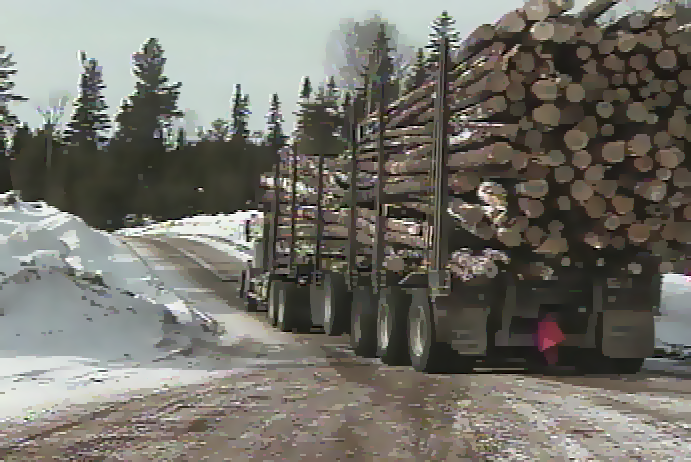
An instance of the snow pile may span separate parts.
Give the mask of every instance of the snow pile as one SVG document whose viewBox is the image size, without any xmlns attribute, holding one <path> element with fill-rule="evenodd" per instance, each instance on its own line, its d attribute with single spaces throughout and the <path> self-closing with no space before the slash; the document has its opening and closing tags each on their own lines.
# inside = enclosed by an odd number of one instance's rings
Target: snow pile
<svg viewBox="0 0 691 462">
<path fill-rule="evenodd" d="M 158 369 L 158 361 L 174 350 L 187 348 L 198 338 L 214 342 L 218 326 L 208 314 L 199 312 L 162 286 L 138 257 L 119 239 L 106 233 L 89 228 L 81 219 L 40 202 L 31 203 L 14 200 L 11 194 L 0 195 L 0 345 L 0 412 L 5 416 L 15 416 L 26 406 L 35 405 L 37 397 L 51 403 L 49 395 L 55 395 L 53 404 L 62 402 L 70 389 L 85 381 L 90 384 L 97 367 L 139 367 L 146 364 Z M 36 377 L 46 378 L 47 372 L 52 386 L 50 394 L 45 388 L 29 392 L 29 388 L 37 386 Z M 56 387 L 56 372 L 68 389 Z M 159 385 L 163 375 L 170 377 L 169 373 L 156 375 L 155 384 Z M 28 379 L 30 387 L 16 383 Z"/>
<path fill-rule="evenodd" d="M 240 244 L 244 244 L 244 232 L 245 220 L 260 219 L 264 216 L 262 212 L 255 210 L 237 212 L 233 214 L 207 215 L 200 215 L 178 220 L 174 220 L 152 224 L 147 226 L 128 228 L 118 231 L 117 234 L 125 236 L 160 235 L 179 235 L 184 236 L 189 235 L 215 237 L 220 237 Z"/>
<path fill-rule="evenodd" d="M 252 245 L 246 241 L 245 232 L 245 221 L 250 219 L 251 225 L 250 233 L 255 236 L 260 234 L 260 229 L 263 212 L 255 210 L 241 211 L 232 214 L 208 215 L 200 215 L 177 220 L 161 222 L 146 226 L 121 229 L 114 234 L 123 236 L 180 237 L 206 244 L 234 257 L 244 261 L 250 260 L 255 252 Z"/>
</svg>

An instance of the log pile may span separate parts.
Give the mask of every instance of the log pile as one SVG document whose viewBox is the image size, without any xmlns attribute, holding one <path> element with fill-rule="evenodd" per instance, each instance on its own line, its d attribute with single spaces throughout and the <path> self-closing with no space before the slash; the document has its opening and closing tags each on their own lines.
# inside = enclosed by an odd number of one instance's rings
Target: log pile
<svg viewBox="0 0 691 462">
<path fill-rule="evenodd" d="M 449 126 L 449 214 L 460 227 L 486 240 L 487 246 L 503 250 L 528 249 L 537 254 L 557 257 L 556 265 L 614 255 L 618 265 L 643 249 L 671 261 L 691 242 L 691 159 L 684 156 L 691 144 L 691 34 L 677 18 L 678 7 L 663 4 L 651 12 L 637 12 L 608 25 L 597 25 L 593 19 L 617 2 L 597 0 L 580 13 L 566 14 L 574 2 L 563 0 L 530 0 L 524 7 L 511 12 L 492 25 L 480 26 L 451 58 L 447 104 L 451 115 Z M 432 69 L 427 82 L 387 107 L 384 130 L 384 203 L 431 214 L 433 193 L 434 106 L 438 69 Z M 371 246 L 374 196 L 379 150 L 376 114 L 364 122 L 368 132 L 358 143 L 358 241 Z M 387 254 L 397 257 L 409 250 L 428 248 L 430 229 L 419 220 L 417 228 L 386 220 Z M 348 159 L 326 165 L 327 202 L 348 199 Z M 465 279 L 492 256 L 454 253 L 448 265 Z M 347 230 L 347 210 L 340 218 L 326 221 Z M 314 189 L 317 178 L 306 172 L 302 181 Z M 300 197 L 305 202 L 316 202 L 316 194 L 306 191 Z M 304 171 L 316 172 L 314 165 L 306 165 Z"/>
<path fill-rule="evenodd" d="M 671 260 L 691 241 L 691 160 L 684 155 L 691 141 L 691 53 L 691 33 L 677 21 L 677 6 L 663 5 L 648 13 L 638 12 L 607 26 L 596 25 L 592 17 L 615 2 L 594 2 L 590 10 L 575 16 L 563 15 L 570 2 L 541 0 L 506 15 L 496 25 L 480 27 L 467 42 L 468 46 L 455 58 L 447 104 L 452 114 L 449 162 L 449 211 L 461 227 L 487 240 L 487 245 L 504 250 L 524 246 L 539 254 L 570 258 L 636 254 L 643 249 Z M 428 205 L 432 190 L 430 143 L 417 138 L 410 142 L 391 143 L 387 151 L 385 191 L 394 194 L 408 191 L 417 202 Z M 400 128 L 407 125 L 420 132 L 433 117 L 433 85 L 431 81 L 389 110 L 386 124 L 400 136 Z M 489 178 L 505 186 L 506 193 L 501 201 L 474 203 L 467 195 L 486 185 Z M 375 173 L 373 157 L 362 169 Z"/>
<path fill-rule="evenodd" d="M 476 76 L 465 91 L 452 93 L 452 107 L 474 98 L 482 101 L 455 113 L 455 124 L 495 122 L 514 129 L 515 133 L 501 134 L 475 126 L 452 144 L 449 166 L 456 167 L 455 158 L 476 169 L 468 185 L 479 183 L 487 166 L 500 171 L 515 181 L 513 204 L 503 204 L 514 213 L 499 224 L 474 213 L 484 237 L 495 238 L 508 248 L 527 243 L 537 252 L 561 256 L 581 251 L 581 242 L 595 249 L 612 249 L 630 254 L 645 249 L 667 257 L 691 240 L 690 162 L 684 155 L 691 140 L 691 126 L 687 121 L 691 99 L 691 33 L 679 26 L 674 6 L 664 5 L 651 12 L 633 14 L 606 28 L 567 16 L 548 17 L 532 24 L 519 12 L 526 22 L 520 32 L 524 38 L 499 59 L 489 72 L 472 69 Z"/>
</svg>

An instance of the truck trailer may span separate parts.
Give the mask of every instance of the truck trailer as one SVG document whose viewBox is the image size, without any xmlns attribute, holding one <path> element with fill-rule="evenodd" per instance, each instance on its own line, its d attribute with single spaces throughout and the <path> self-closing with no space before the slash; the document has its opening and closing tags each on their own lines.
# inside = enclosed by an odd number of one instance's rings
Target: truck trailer
<svg viewBox="0 0 691 462">
<path fill-rule="evenodd" d="M 591 20 L 614 2 L 597 2 L 576 16 L 560 16 L 568 2 L 540 1 L 548 7 L 537 18 L 534 10 L 516 10 L 492 26 L 478 28 L 459 50 L 450 53 L 447 39 L 440 43 L 440 59 L 416 88 L 394 102 L 386 99 L 387 85 L 372 85 L 352 102 L 347 129 L 351 149 L 342 155 L 301 156 L 295 146 L 283 149 L 272 173 L 265 176 L 265 216 L 254 239 L 255 258 L 244 272 L 241 293 L 251 311 L 265 304 L 269 323 L 285 331 L 307 332 L 317 325 L 329 335 L 349 334 L 352 348 L 361 357 L 379 357 L 387 365 L 410 365 L 422 372 L 464 372 L 514 361 L 538 368 L 554 363 L 596 373 L 636 373 L 654 352 L 654 318 L 659 312 L 662 270 L 668 267 L 671 253 L 690 240 L 672 199 L 686 203 L 684 185 L 670 184 L 667 196 L 640 192 L 640 185 L 663 179 L 651 169 L 641 169 L 628 176 L 628 152 L 639 148 L 650 122 L 622 119 L 601 130 L 613 135 L 603 143 L 593 136 L 587 105 L 600 108 L 589 70 L 579 73 L 557 55 L 562 45 L 576 51 L 584 43 L 598 44 L 611 39 L 605 34 L 596 42 Z M 566 103 L 557 121 L 545 120 L 539 109 L 577 91 L 576 84 L 589 96 L 580 102 L 583 112 Z M 658 142 L 656 161 L 668 169 L 683 168 L 682 142 Z M 642 29 L 675 33 L 673 13 L 656 10 Z M 545 37 L 545 25 L 574 27 L 571 35 Z M 626 137 L 623 159 L 614 152 L 621 144 L 617 136 Z M 534 91 L 519 100 L 521 84 Z M 636 218 L 636 213 L 649 213 L 651 218 Z M 588 157 L 586 168 L 574 169 Z M 641 197 L 627 195 L 628 188 Z"/>
</svg>

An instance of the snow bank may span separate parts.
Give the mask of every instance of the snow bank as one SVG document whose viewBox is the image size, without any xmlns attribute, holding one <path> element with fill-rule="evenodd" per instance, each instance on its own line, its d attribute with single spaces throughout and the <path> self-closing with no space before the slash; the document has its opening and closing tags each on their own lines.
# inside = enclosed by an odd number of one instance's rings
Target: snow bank
<svg viewBox="0 0 691 462">
<path fill-rule="evenodd" d="M 102 368 L 100 374 L 129 368 L 138 370 L 119 386 L 157 387 L 164 377 L 178 377 L 175 371 L 150 373 L 160 367 L 159 360 L 169 354 L 171 349 L 185 349 L 198 337 L 211 341 L 216 337 L 210 329 L 215 327 L 208 314 L 199 312 L 161 285 L 141 260 L 117 237 L 89 228 L 81 219 L 40 202 L 32 203 L 12 200 L 11 193 L 0 197 L 0 420 L 14 417 L 25 409 L 48 403 L 58 405 L 66 399 L 89 401 L 94 396 L 82 394 L 84 381 L 93 384 L 94 368 Z M 97 379 L 103 398 L 119 389 Z M 31 388 L 42 382 L 51 383 L 50 393 L 39 393 Z M 150 377 L 137 383 L 131 376 Z M 169 348 L 158 348 L 162 340 L 166 340 Z M 193 377 L 197 381 L 201 375 L 198 370 Z"/>
</svg>

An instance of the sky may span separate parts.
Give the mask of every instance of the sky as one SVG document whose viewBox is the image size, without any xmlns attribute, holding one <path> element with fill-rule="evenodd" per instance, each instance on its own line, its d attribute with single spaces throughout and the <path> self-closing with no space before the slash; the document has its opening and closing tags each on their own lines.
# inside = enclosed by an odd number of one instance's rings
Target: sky
<svg viewBox="0 0 691 462">
<path fill-rule="evenodd" d="M 13 56 L 18 72 L 14 77 L 16 93 L 29 98 L 28 102 L 12 105 L 13 112 L 32 127 L 41 126 L 42 118 L 35 109 L 47 106 L 51 99 L 68 93 L 73 98 L 77 96 L 77 85 L 81 69 L 77 51 L 84 50 L 89 58 L 96 58 L 102 67 L 109 115 L 115 114 L 123 98 L 133 92 L 135 80 L 131 73 L 131 57 L 149 37 L 159 38 L 167 59 L 164 73 L 174 82 L 182 82 L 179 108 L 190 112 L 184 124 L 191 135 L 195 126 L 207 126 L 216 118 L 230 119 L 230 103 L 236 84 L 240 84 L 243 93 L 249 94 L 251 103 L 250 130 L 264 130 L 271 94 L 279 93 L 287 132 L 292 131 L 300 85 L 304 76 L 309 76 L 315 86 L 328 77 L 324 64 L 327 38 L 343 19 L 350 18 L 362 21 L 376 12 L 397 27 L 403 44 L 417 48 L 427 45 L 430 23 L 445 9 L 456 21 L 456 28 L 463 39 L 482 23 L 493 23 L 504 14 L 522 5 L 523 0 L 491 0 L 483 2 L 436 0 L 349 0 L 344 2 L 329 0 L 117 0 L 27 0 L 17 1 L 1 0 L 3 17 L 0 41 Z M 656 0 L 625 0 L 617 9 L 624 11 L 632 6 L 648 8 Z M 581 9 L 589 0 L 575 0 L 575 10 Z M 73 105 L 68 104 L 63 121 L 68 121 Z"/>
</svg>

